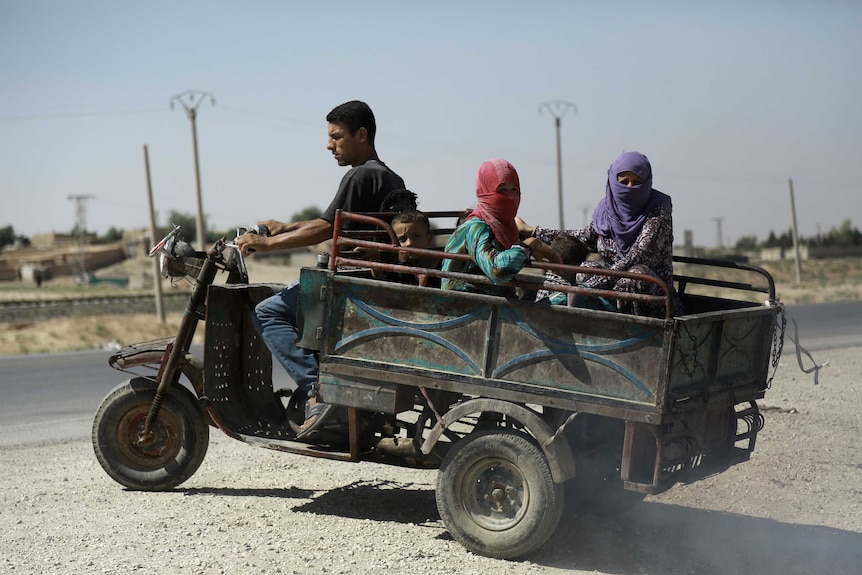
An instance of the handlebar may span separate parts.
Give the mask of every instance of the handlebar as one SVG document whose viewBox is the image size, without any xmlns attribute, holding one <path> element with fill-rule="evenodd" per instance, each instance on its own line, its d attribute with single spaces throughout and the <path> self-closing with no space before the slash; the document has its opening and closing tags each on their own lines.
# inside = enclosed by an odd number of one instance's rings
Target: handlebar
<svg viewBox="0 0 862 575">
<path fill-rule="evenodd" d="M 244 233 L 256 233 L 262 235 L 270 235 L 267 227 L 263 225 L 237 228 L 237 235 L 235 239 L 227 242 L 223 236 L 215 242 L 205 251 L 196 251 L 187 243 L 179 239 L 181 230 L 181 226 L 174 225 L 173 229 L 148 252 L 150 257 L 160 256 L 160 266 L 163 277 L 179 278 L 184 277 L 193 281 L 199 281 L 204 262 L 208 260 L 212 261 L 218 268 L 229 272 L 228 283 L 248 283 L 248 274 L 242 254 L 236 239 Z M 225 253 L 226 248 L 232 248 L 229 252 Z"/>
</svg>

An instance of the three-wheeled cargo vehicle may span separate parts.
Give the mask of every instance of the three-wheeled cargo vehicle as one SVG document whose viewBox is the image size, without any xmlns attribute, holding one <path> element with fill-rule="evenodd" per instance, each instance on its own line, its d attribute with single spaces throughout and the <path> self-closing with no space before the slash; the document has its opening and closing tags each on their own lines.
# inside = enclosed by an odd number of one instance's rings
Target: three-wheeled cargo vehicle
<svg viewBox="0 0 862 575">
<path fill-rule="evenodd" d="M 784 342 L 783 318 L 771 275 L 756 266 L 707 259 L 675 258 L 676 268 L 699 270 L 698 274 L 673 276 L 686 314 L 672 318 L 671 287 L 655 279 L 665 296 L 586 291 L 579 287 L 553 285 L 551 289 L 616 298 L 638 298 L 663 302 L 668 312 L 661 318 L 536 303 L 525 298 L 492 296 L 426 287 L 427 278 L 446 276 L 447 272 L 389 261 L 373 262 L 357 258 L 355 248 L 374 248 L 402 261 L 411 248 L 400 248 L 388 223 L 393 214 L 337 213 L 331 255 L 318 266 L 300 270 L 300 345 L 318 351 L 320 370 L 317 392 L 323 402 L 337 406 L 310 439 L 296 439 L 299 404 L 286 390 L 273 390 L 271 355 L 251 323 L 255 304 L 274 293 L 271 285 L 251 284 L 237 245 L 220 240 L 204 254 L 178 242 L 178 228 L 154 248 L 169 275 L 193 277 L 193 290 L 176 338 L 134 344 L 111 356 L 110 365 L 135 375 L 110 392 L 97 410 L 91 435 L 98 460 L 111 477 L 129 489 L 169 490 L 191 477 L 206 455 L 210 425 L 248 444 L 314 457 L 439 469 L 435 493 L 440 516 L 453 537 L 473 553 L 514 559 L 539 549 L 555 531 L 565 504 L 578 509 L 617 510 L 705 473 L 714 473 L 749 458 L 764 423 L 755 400 L 763 398 Z M 597 271 L 535 262 L 511 283 L 528 296 L 544 285 L 540 270 Z M 373 279 L 370 268 L 416 275 L 418 286 Z M 750 273 L 757 283 L 720 280 L 713 271 L 728 267 Z M 205 345 L 202 359 L 189 352 L 198 322 L 205 321 Z M 744 298 L 693 293 L 701 286 L 721 287 Z M 377 231 L 343 231 L 347 220 L 376 226 Z M 429 212 L 433 222 L 455 221 L 458 212 Z M 423 255 L 445 255 L 437 250 L 412 250 Z M 220 271 L 228 275 L 223 283 L 214 281 Z M 437 227 L 436 234 L 448 234 L 453 228 Z M 472 283 L 487 280 L 470 274 Z"/>
</svg>

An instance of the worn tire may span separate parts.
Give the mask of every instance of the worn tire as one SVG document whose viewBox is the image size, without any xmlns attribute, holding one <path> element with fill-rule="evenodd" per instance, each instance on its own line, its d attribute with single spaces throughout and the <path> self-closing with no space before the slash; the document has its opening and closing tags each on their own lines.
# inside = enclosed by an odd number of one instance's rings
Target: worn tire
<svg viewBox="0 0 862 575">
<path fill-rule="evenodd" d="M 436 498 L 439 513 L 451 535 L 468 550 L 479 555 L 505 559 L 523 556 L 539 549 L 553 533 L 559 521 L 563 508 L 563 488 L 553 481 L 547 460 L 543 452 L 532 439 L 521 433 L 497 428 L 475 432 L 456 443 L 443 460 L 437 479 Z"/>
<path fill-rule="evenodd" d="M 138 432 L 142 428 L 157 390 L 157 383 L 144 378 L 134 378 L 113 389 L 101 403 L 93 420 L 92 441 L 97 459 L 108 475 L 129 489 L 154 491 L 167 490 L 177 486 L 193 475 L 205 457 L 209 441 L 209 429 L 193 394 L 182 385 L 175 385 L 164 397 L 154 429 L 156 438 L 145 446 L 138 442 Z"/>
</svg>

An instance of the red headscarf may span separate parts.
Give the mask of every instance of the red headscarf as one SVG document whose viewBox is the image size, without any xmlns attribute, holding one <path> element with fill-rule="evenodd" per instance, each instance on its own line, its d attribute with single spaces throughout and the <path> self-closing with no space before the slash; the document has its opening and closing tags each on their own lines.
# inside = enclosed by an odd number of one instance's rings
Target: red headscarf
<svg viewBox="0 0 862 575">
<path fill-rule="evenodd" d="M 496 239 L 504 249 L 508 249 L 519 240 L 517 225 L 515 221 L 520 201 L 520 191 L 516 197 L 510 197 L 497 193 L 497 188 L 504 183 L 512 183 L 520 189 L 519 179 L 516 170 L 508 161 L 499 158 L 484 162 L 480 167 L 477 178 L 476 191 L 478 207 L 468 217 L 477 217 L 485 222 L 491 227 Z"/>
</svg>

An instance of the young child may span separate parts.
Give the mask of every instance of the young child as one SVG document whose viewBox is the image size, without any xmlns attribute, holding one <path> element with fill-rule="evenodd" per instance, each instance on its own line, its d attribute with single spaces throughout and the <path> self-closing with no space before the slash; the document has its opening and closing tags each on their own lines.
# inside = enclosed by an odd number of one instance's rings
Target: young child
<svg viewBox="0 0 862 575">
<path fill-rule="evenodd" d="M 551 248 L 560 255 L 561 263 L 568 265 L 580 265 L 589 256 L 589 250 L 585 244 L 573 236 L 562 234 L 554 238 L 550 244 Z M 543 289 L 536 294 L 536 302 L 547 300 L 553 305 L 567 305 L 568 293 Z M 572 285 L 576 283 L 575 273 L 570 272 L 559 274 L 547 269 L 544 274 L 544 282 L 565 285 Z"/>
<path fill-rule="evenodd" d="M 536 294 L 536 302 L 546 301 L 553 305 L 567 305 L 575 307 L 608 311 L 616 311 L 616 306 L 606 298 L 576 294 L 569 294 L 565 292 L 546 290 L 542 289 Z M 552 240 L 550 246 L 560 256 L 562 264 L 579 266 L 586 260 L 589 254 L 589 248 L 578 238 L 565 234 L 560 234 Z M 579 285 L 574 272 L 559 274 L 547 269 L 544 275 L 545 282 L 566 285 Z"/>
<path fill-rule="evenodd" d="M 410 248 L 431 249 L 433 245 L 433 235 L 428 217 L 420 211 L 413 209 L 408 209 L 400 212 L 394 216 L 390 224 L 400 246 Z M 388 281 L 418 285 L 419 281 L 415 274 L 396 272 L 386 272 L 374 269 L 371 274 L 377 279 L 384 279 Z M 426 255 L 419 255 L 408 253 L 405 264 L 414 267 L 437 269 L 441 267 L 441 259 Z M 426 286 L 439 287 L 441 279 L 434 277 L 428 277 Z M 375 254 L 370 254 L 372 259 L 375 259 Z M 378 254 L 375 261 L 379 261 Z"/>
<path fill-rule="evenodd" d="M 433 235 L 428 217 L 418 210 L 408 209 L 400 212 L 392 219 L 391 226 L 400 246 L 425 249 L 431 249 L 433 242 Z M 432 256 L 408 254 L 408 263 L 414 267 L 439 268 L 441 260 Z"/>
</svg>

